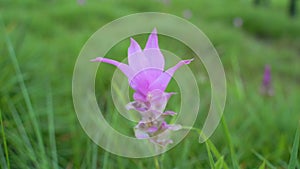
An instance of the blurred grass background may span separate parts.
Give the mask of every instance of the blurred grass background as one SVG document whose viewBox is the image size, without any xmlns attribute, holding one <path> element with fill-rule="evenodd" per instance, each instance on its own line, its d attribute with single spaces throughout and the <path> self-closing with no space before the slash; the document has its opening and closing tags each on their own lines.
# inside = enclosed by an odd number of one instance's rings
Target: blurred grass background
<svg viewBox="0 0 300 169">
<path fill-rule="evenodd" d="M 73 67 L 81 48 L 90 36 L 103 25 L 122 16 L 138 12 L 157 11 L 184 17 L 197 26 L 207 35 L 218 51 L 226 72 L 228 93 L 223 122 L 207 144 L 199 144 L 197 132 L 192 132 L 177 146 L 165 154 L 158 157 L 160 168 L 287 168 L 300 168 L 298 153 L 299 133 L 296 132 L 300 117 L 300 18 L 299 14 L 292 18 L 288 14 L 288 0 L 271 0 L 266 4 L 255 6 L 251 0 L 225 0 L 221 1 L 201 0 L 182 1 L 178 0 L 125 0 L 121 1 L 113 0 L 86 1 L 82 4 L 75 1 L 59 0 L 13 0 L 0 0 L 0 64 L 1 68 L 0 85 L 0 113 L 1 117 L 0 162 L 1 168 L 121 168 L 155 168 L 154 158 L 138 159 L 123 158 L 106 152 L 93 143 L 82 130 L 73 108 L 71 91 Z M 104 114 L 111 123 L 117 123 L 118 117 L 110 96 L 110 85 L 111 71 L 97 80 L 97 90 L 103 94 L 98 96 L 99 105 L 110 113 Z M 200 92 L 202 93 L 200 115 L 194 127 L 201 127 L 202 122 L 210 102 L 210 88 L 204 68 L 199 80 Z M 270 64 L 272 71 L 272 80 L 275 93 L 273 97 L 263 96 L 259 92 L 265 64 Z M 160 36 L 160 48 L 169 50 L 180 56 L 193 56 L 190 50 L 179 43 Z M 117 56 L 121 59 L 126 57 L 126 51 L 129 44 L 129 40 L 119 44 L 108 53 L 107 57 Z M 144 45 L 147 35 L 135 38 Z M 115 70 L 110 66 L 103 66 L 107 70 Z M 300 7 L 298 2 L 298 14 Z M 176 109 L 176 105 L 170 105 Z"/>
</svg>

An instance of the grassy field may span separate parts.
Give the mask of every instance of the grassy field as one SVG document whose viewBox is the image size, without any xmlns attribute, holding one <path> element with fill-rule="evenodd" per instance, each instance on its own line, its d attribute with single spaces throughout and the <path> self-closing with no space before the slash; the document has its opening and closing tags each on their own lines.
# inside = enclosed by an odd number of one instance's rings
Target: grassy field
<svg viewBox="0 0 300 169">
<path fill-rule="evenodd" d="M 272 0 L 268 5 L 254 6 L 251 0 L 232 1 L 192 0 L 188 1 L 174 0 L 165 1 L 155 0 L 140 1 L 130 0 L 119 1 L 115 0 L 86 1 L 85 5 L 80 5 L 75 1 L 59 0 L 13 0 L 0 0 L 0 65 L 1 69 L 0 82 L 0 168 L 24 169 L 29 168 L 64 168 L 68 169 L 75 168 L 116 168 L 120 169 L 143 168 L 179 169 L 186 168 L 269 168 L 273 169 L 278 168 L 300 168 L 300 161 L 297 155 L 299 150 L 300 86 L 300 6 L 298 2 L 298 16 L 290 18 L 287 13 L 287 0 Z M 179 16 L 190 15 L 188 20 L 201 29 L 210 39 L 218 52 L 225 69 L 227 81 L 227 101 L 222 122 L 208 142 L 203 144 L 198 144 L 198 133 L 193 131 L 176 147 L 164 154 L 154 158 L 132 159 L 110 154 L 93 143 L 82 129 L 74 111 L 71 92 L 73 68 L 77 57 L 83 45 L 94 32 L 110 21 L 129 14 L 149 11 L 163 12 Z M 110 81 L 114 68 L 110 66 L 103 66 L 107 73 L 97 76 L 96 94 L 100 105 L 106 108 L 106 119 L 115 126 L 118 122 L 118 113 L 114 108 L 110 94 Z M 201 127 L 210 103 L 210 86 L 205 69 L 198 73 L 203 77 L 199 82 L 201 97 L 201 105 L 198 118 L 194 127 Z M 262 96 L 259 91 L 266 63 L 271 66 L 274 96 Z M 173 52 L 179 56 L 194 55 L 191 51 L 179 43 L 160 36 L 160 47 Z M 129 40 L 116 45 L 107 55 L 126 58 L 126 51 L 129 44 Z M 242 27 L 235 27 L 232 22 L 236 18 L 240 18 L 244 21 Z M 147 35 L 135 37 L 140 42 L 145 42 Z M 176 99 L 169 106 L 176 110 Z M 171 85 L 168 91 L 173 91 Z M 158 160 L 159 166 L 155 165 Z"/>
</svg>

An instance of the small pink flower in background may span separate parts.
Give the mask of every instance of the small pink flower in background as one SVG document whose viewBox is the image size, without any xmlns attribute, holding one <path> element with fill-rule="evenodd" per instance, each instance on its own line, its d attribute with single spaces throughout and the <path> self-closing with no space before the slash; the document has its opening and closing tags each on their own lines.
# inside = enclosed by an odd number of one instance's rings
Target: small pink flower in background
<svg viewBox="0 0 300 169">
<path fill-rule="evenodd" d="M 86 0 L 77 0 L 77 3 L 80 5 L 84 5 L 86 2 Z"/>
<path fill-rule="evenodd" d="M 182 12 L 182 16 L 186 19 L 191 19 L 193 15 L 192 11 L 188 9 L 187 9 Z"/>
<path fill-rule="evenodd" d="M 176 124 L 168 124 L 165 120 L 165 116 L 173 116 L 177 114 L 172 111 L 165 111 L 165 108 L 169 99 L 174 93 L 169 93 L 165 91 L 172 77 L 178 68 L 189 63 L 194 59 L 180 61 L 174 66 L 164 71 L 164 66 L 165 62 L 164 57 L 161 52 L 158 43 L 157 32 L 155 28 L 150 35 L 144 49 L 142 50 L 138 43 L 132 38 L 130 40 L 130 45 L 128 49 L 128 65 L 111 59 L 99 57 L 91 61 L 96 62 L 104 62 L 115 66 L 123 72 L 127 76 L 130 87 L 135 90 L 133 97 L 134 101 L 126 105 L 126 109 L 133 109 L 139 112 L 141 119 L 134 129 L 136 137 L 140 139 L 148 139 L 152 142 L 164 147 L 173 142 L 169 137 L 170 131 L 180 130 L 181 126 Z"/>
<path fill-rule="evenodd" d="M 265 66 L 264 74 L 261 86 L 261 90 L 260 90 L 263 95 L 273 96 L 274 94 L 272 83 L 271 74 L 271 67 L 268 65 Z"/>
<path fill-rule="evenodd" d="M 240 17 L 235 17 L 233 20 L 233 25 L 238 28 L 242 27 L 244 22 L 242 18 Z"/>
</svg>

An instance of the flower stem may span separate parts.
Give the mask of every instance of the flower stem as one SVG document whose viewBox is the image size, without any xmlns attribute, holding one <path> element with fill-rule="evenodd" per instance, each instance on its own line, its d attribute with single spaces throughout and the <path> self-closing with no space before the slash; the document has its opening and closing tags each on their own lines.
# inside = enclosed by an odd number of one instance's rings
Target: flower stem
<svg viewBox="0 0 300 169">
<path fill-rule="evenodd" d="M 155 167 L 156 169 L 160 169 L 159 160 L 158 162 L 158 157 L 156 156 L 154 157 Z"/>
</svg>

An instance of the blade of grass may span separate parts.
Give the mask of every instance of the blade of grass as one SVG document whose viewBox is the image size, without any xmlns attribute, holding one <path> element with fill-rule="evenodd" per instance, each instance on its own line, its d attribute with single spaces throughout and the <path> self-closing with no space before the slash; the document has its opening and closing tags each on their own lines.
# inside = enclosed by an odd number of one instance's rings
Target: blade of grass
<svg viewBox="0 0 300 169">
<path fill-rule="evenodd" d="M 7 164 L 5 163 L 7 163 L 5 158 L 5 154 L 2 149 L 2 144 L 0 144 L 0 168 L 7 169 L 8 169 Z"/>
<path fill-rule="evenodd" d="M 288 167 L 288 169 L 295 169 L 296 167 L 297 161 L 297 157 L 299 149 L 298 150 L 299 146 L 299 141 L 300 133 L 300 129 L 299 129 L 300 127 L 298 126 L 295 136 L 292 150 L 290 159 Z"/>
<path fill-rule="evenodd" d="M 188 161 L 190 148 L 190 142 L 187 140 L 185 140 L 184 145 L 182 150 L 181 148 L 181 158 L 180 162 L 178 159 L 178 165 L 175 165 L 178 166 L 180 165 L 181 167 L 179 168 L 184 168 L 182 167 L 186 165 L 185 163 Z"/>
<path fill-rule="evenodd" d="M 7 168 L 10 169 L 10 162 L 9 157 L 7 144 L 6 137 L 5 133 L 4 128 L 2 117 L 2 112 L 0 108 L 0 116 L 1 128 L 2 136 L 4 147 L 5 154 L 6 160 Z"/>
<path fill-rule="evenodd" d="M 207 142 L 205 142 L 206 147 L 208 155 L 210 166 L 211 169 L 215 169 L 215 165 L 212 154 L 211 153 L 209 146 Z"/>
<path fill-rule="evenodd" d="M 238 160 L 237 160 L 233 144 L 232 145 L 231 135 L 230 135 L 228 127 L 226 123 L 224 115 L 223 117 L 222 115 L 221 122 L 223 126 L 223 128 L 226 138 L 226 139 L 229 145 L 231 157 L 232 162 L 233 166 L 234 169 L 238 169 L 239 168 L 238 164 Z"/>
<path fill-rule="evenodd" d="M 107 151 L 105 151 L 103 159 L 103 167 L 101 168 L 106 169 L 108 168 L 108 166 L 109 152 Z"/>
<path fill-rule="evenodd" d="M 109 161 L 109 157 L 110 153 L 107 151 L 105 151 L 103 159 L 103 167 L 101 168 L 106 169 L 108 168 Z M 112 126 L 115 125 L 115 124 L 117 120 L 117 116 L 118 115 L 114 114 L 112 116 L 111 122 Z M 108 105 L 108 107 L 112 107 L 111 102 L 109 102 Z M 108 110 L 107 110 L 108 112 L 110 111 Z M 110 146 L 112 145 L 107 145 Z M 114 113 L 116 113 L 115 111 Z M 110 137 L 109 135 L 108 137 Z"/>
<path fill-rule="evenodd" d="M 52 162 L 52 166 L 54 169 L 58 169 L 59 168 L 58 165 L 57 150 L 56 146 L 55 133 L 54 117 L 53 112 L 54 114 L 53 107 L 53 102 L 51 90 L 49 89 L 48 95 L 47 98 L 47 107 L 48 121 L 48 125 L 49 141 L 51 150 Z"/>
<path fill-rule="evenodd" d="M 98 149 L 97 145 L 93 142 L 91 142 L 92 146 L 92 169 L 97 169 L 97 165 L 98 153 Z"/>
<path fill-rule="evenodd" d="M 265 169 L 266 161 L 264 159 L 263 163 L 259 166 L 259 169 Z"/>
<path fill-rule="evenodd" d="M 155 156 L 154 159 L 155 169 L 160 169 L 160 164 L 159 163 L 158 156 Z"/>
<path fill-rule="evenodd" d="M 223 157 L 220 152 L 219 152 L 214 144 L 208 139 L 206 141 L 209 146 L 211 151 L 217 159 L 219 159 Z M 183 125 L 182 129 L 186 129 L 194 131 L 196 131 L 199 136 L 202 133 L 200 129 L 192 127 L 184 127 Z M 223 165 L 224 169 L 229 169 L 228 165 L 224 160 L 224 164 Z"/>
<path fill-rule="evenodd" d="M 10 111 L 13 117 L 14 121 L 15 122 L 21 137 L 26 146 L 25 145 L 25 149 L 28 151 L 28 155 L 33 162 L 36 167 L 40 166 L 39 165 L 39 163 L 37 159 L 37 155 L 36 155 L 32 145 L 30 142 L 30 140 L 26 132 L 25 128 L 19 115 L 15 107 L 12 103 L 12 101 L 8 98 L 6 98 L 8 105 Z"/>
<path fill-rule="evenodd" d="M 225 167 L 223 167 L 224 163 L 224 158 L 222 155 L 222 157 L 218 159 L 218 160 L 215 164 L 215 168 L 217 169 L 221 169 Z"/>
<path fill-rule="evenodd" d="M 117 158 L 118 167 L 119 169 L 125 169 L 126 166 L 128 166 L 128 161 L 123 160 L 121 157 L 119 157 Z M 125 162 L 127 162 L 126 164 Z M 141 168 L 140 166 L 139 168 Z M 125 163 L 125 164 L 124 164 Z"/>
<path fill-rule="evenodd" d="M 33 127 L 33 129 L 36 135 L 38 143 L 39 149 L 41 152 L 41 165 L 39 165 L 43 168 L 50 168 L 47 165 L 46 155 L 42 137 L 40 127 L 38 124 L 38 121 L 36 117 L 36 114 L 33 108 L 30 98 L 29 93 L 25 84 L 22 72 L 21 71 L 16 55 L 14 48 L 10 39 L 5 30 L 5 27 L 2 18 L 2 16 L 0 16 L 1 28 L 3 31 L 3 35 L 4 33 L 5 40 L 12 63 L 16 73 L 21 90 L 21 92 L 25 101 Z"/>
<path fill-rule="evenodd" d="M 240 74 L 240 69 L 239 65 L 240 65 L 236 54 L 234 52 L 231 56 L 231 58 L 233 70 L 235 73 L 236 74 L 235 77 L 236 90 L 238 95 L 241 101 L 242 100 L 243 100 L 245 96 L 244 91 L 244 86 L 243 86 Z"/>
<path fill-rule="evenodd" d="M 257 152 L 254 150 L 252 150 L 252 151 L 260 160 L 265 161 L 266 165 L 271 169 L 275 169 L 277 168 L 273 165 L 265 158 Z"/>
<path fill-rule="evenodd" d="M 216 158 L 221 159 L 219 158 L 224 158 L 221 154 L 217 149 L 213 143 L 209 140 L 207 140 L 207 142 L 210 147 L 210 149 Z M 229 168 L 226 162 L 223 160 L 223 168 L 225 169 L 229 169 Z"/>
</svg>

